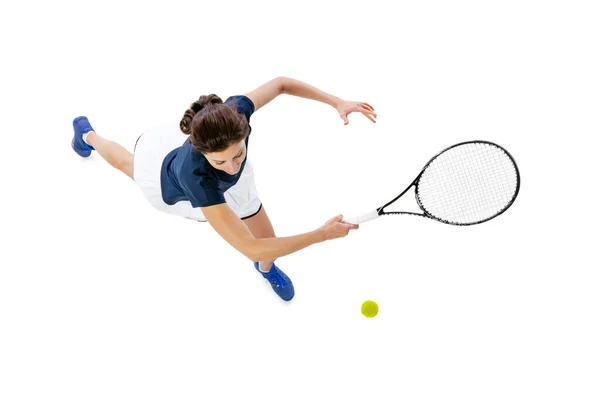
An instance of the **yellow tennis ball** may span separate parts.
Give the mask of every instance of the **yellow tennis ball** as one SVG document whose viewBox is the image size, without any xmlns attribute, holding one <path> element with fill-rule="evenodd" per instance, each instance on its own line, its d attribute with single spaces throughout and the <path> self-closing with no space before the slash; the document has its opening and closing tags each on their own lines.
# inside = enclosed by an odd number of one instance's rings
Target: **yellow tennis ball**
<svg viewBox="0 0 600 400">
<path fill-rule="evenodd" d="M 372 318 L 378 314 L 378 304 L 372 300 L 368 300 L 363 303 L 361 307 L 361 311 L 364 316 L 368 318 Z"/>
</svg>

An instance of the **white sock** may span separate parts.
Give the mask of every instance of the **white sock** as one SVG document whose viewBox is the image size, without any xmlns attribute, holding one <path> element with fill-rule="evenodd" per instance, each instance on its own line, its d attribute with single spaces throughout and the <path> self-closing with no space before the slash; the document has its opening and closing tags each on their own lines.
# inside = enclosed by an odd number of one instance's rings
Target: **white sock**
<svg viewBox="0 0 600 400">
<path fill-rule="evenodd" d="M 89 132 L 82 134 L 82 138 L 85 143 L 89 145 L 89 144 L 86 139 L 89 133 L 93 131 L 89 131 Z"/>
<path fill-rule="evenodd" d="M 262 270 L 261 266 L 260 268 L 260 263 L 259 265 L 259 271 L 263 273 L 267 273 L 271 270 L 267 271 Z"/>
</svg>

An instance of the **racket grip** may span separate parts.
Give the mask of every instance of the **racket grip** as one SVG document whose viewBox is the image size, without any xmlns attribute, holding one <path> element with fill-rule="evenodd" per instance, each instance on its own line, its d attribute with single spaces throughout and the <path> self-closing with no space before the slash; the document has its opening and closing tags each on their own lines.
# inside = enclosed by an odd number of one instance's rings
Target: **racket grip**
<svg viewBox="0 0 600 400">
<path fill-rule="evenodd" d="M 354 224 L 359 224 L 375 219 L 379 217 L 378 211 L 374 209 L 374 211 L 361 215 L 349 218 L 344 218 L 343 221 L 346 222 Z"/>
</svg>

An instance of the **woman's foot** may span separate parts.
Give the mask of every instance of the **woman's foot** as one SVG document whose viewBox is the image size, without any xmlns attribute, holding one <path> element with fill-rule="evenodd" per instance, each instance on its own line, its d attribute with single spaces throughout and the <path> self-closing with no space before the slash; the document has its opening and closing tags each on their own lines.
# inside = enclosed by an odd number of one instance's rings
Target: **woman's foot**
<svg viewBox="0 0 600 400">
<path fill-rule="evenodd" d="M 88 157 L 91 153 L 94 148 L 86 143 L 83 138 L 83 135 L 92 131 L 93 129 L 90 124 L 86 116 L 81 116 L 74 119 L 73 124 L 74 132 L 74 136 L 72 142 L 72 147 L 75 152 L 82 157 Z"/>
<path fill-rule="evenodd" d="M 262 274 L 264 278 L 268 280 L 276 294 L 280 296 L 284 301 L 289 301 L 293 298 L 295 293 L 293 285 L 289 277 L 282 271 L 273 263 L 269 271 L 268 272 L 264 272 L 259 269 L 259 263 L 255 261 L 254 265 L 257 270 Z"/>
</svg>

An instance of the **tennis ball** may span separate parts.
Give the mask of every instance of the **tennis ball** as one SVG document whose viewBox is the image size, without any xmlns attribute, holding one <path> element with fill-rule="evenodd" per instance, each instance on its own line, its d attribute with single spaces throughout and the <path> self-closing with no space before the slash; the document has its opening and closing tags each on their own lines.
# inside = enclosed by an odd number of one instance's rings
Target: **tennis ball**
<svg viewBox="0 0 600 400">
<path fill-rule="evenodd" d="M 378 304 L 375 302 L 371 300 L 367 300 L 362 304 L 361 309 L 362 314 L 366 317 L 369 318 L 375 317 L 378 313 Z"/>
</svg>

